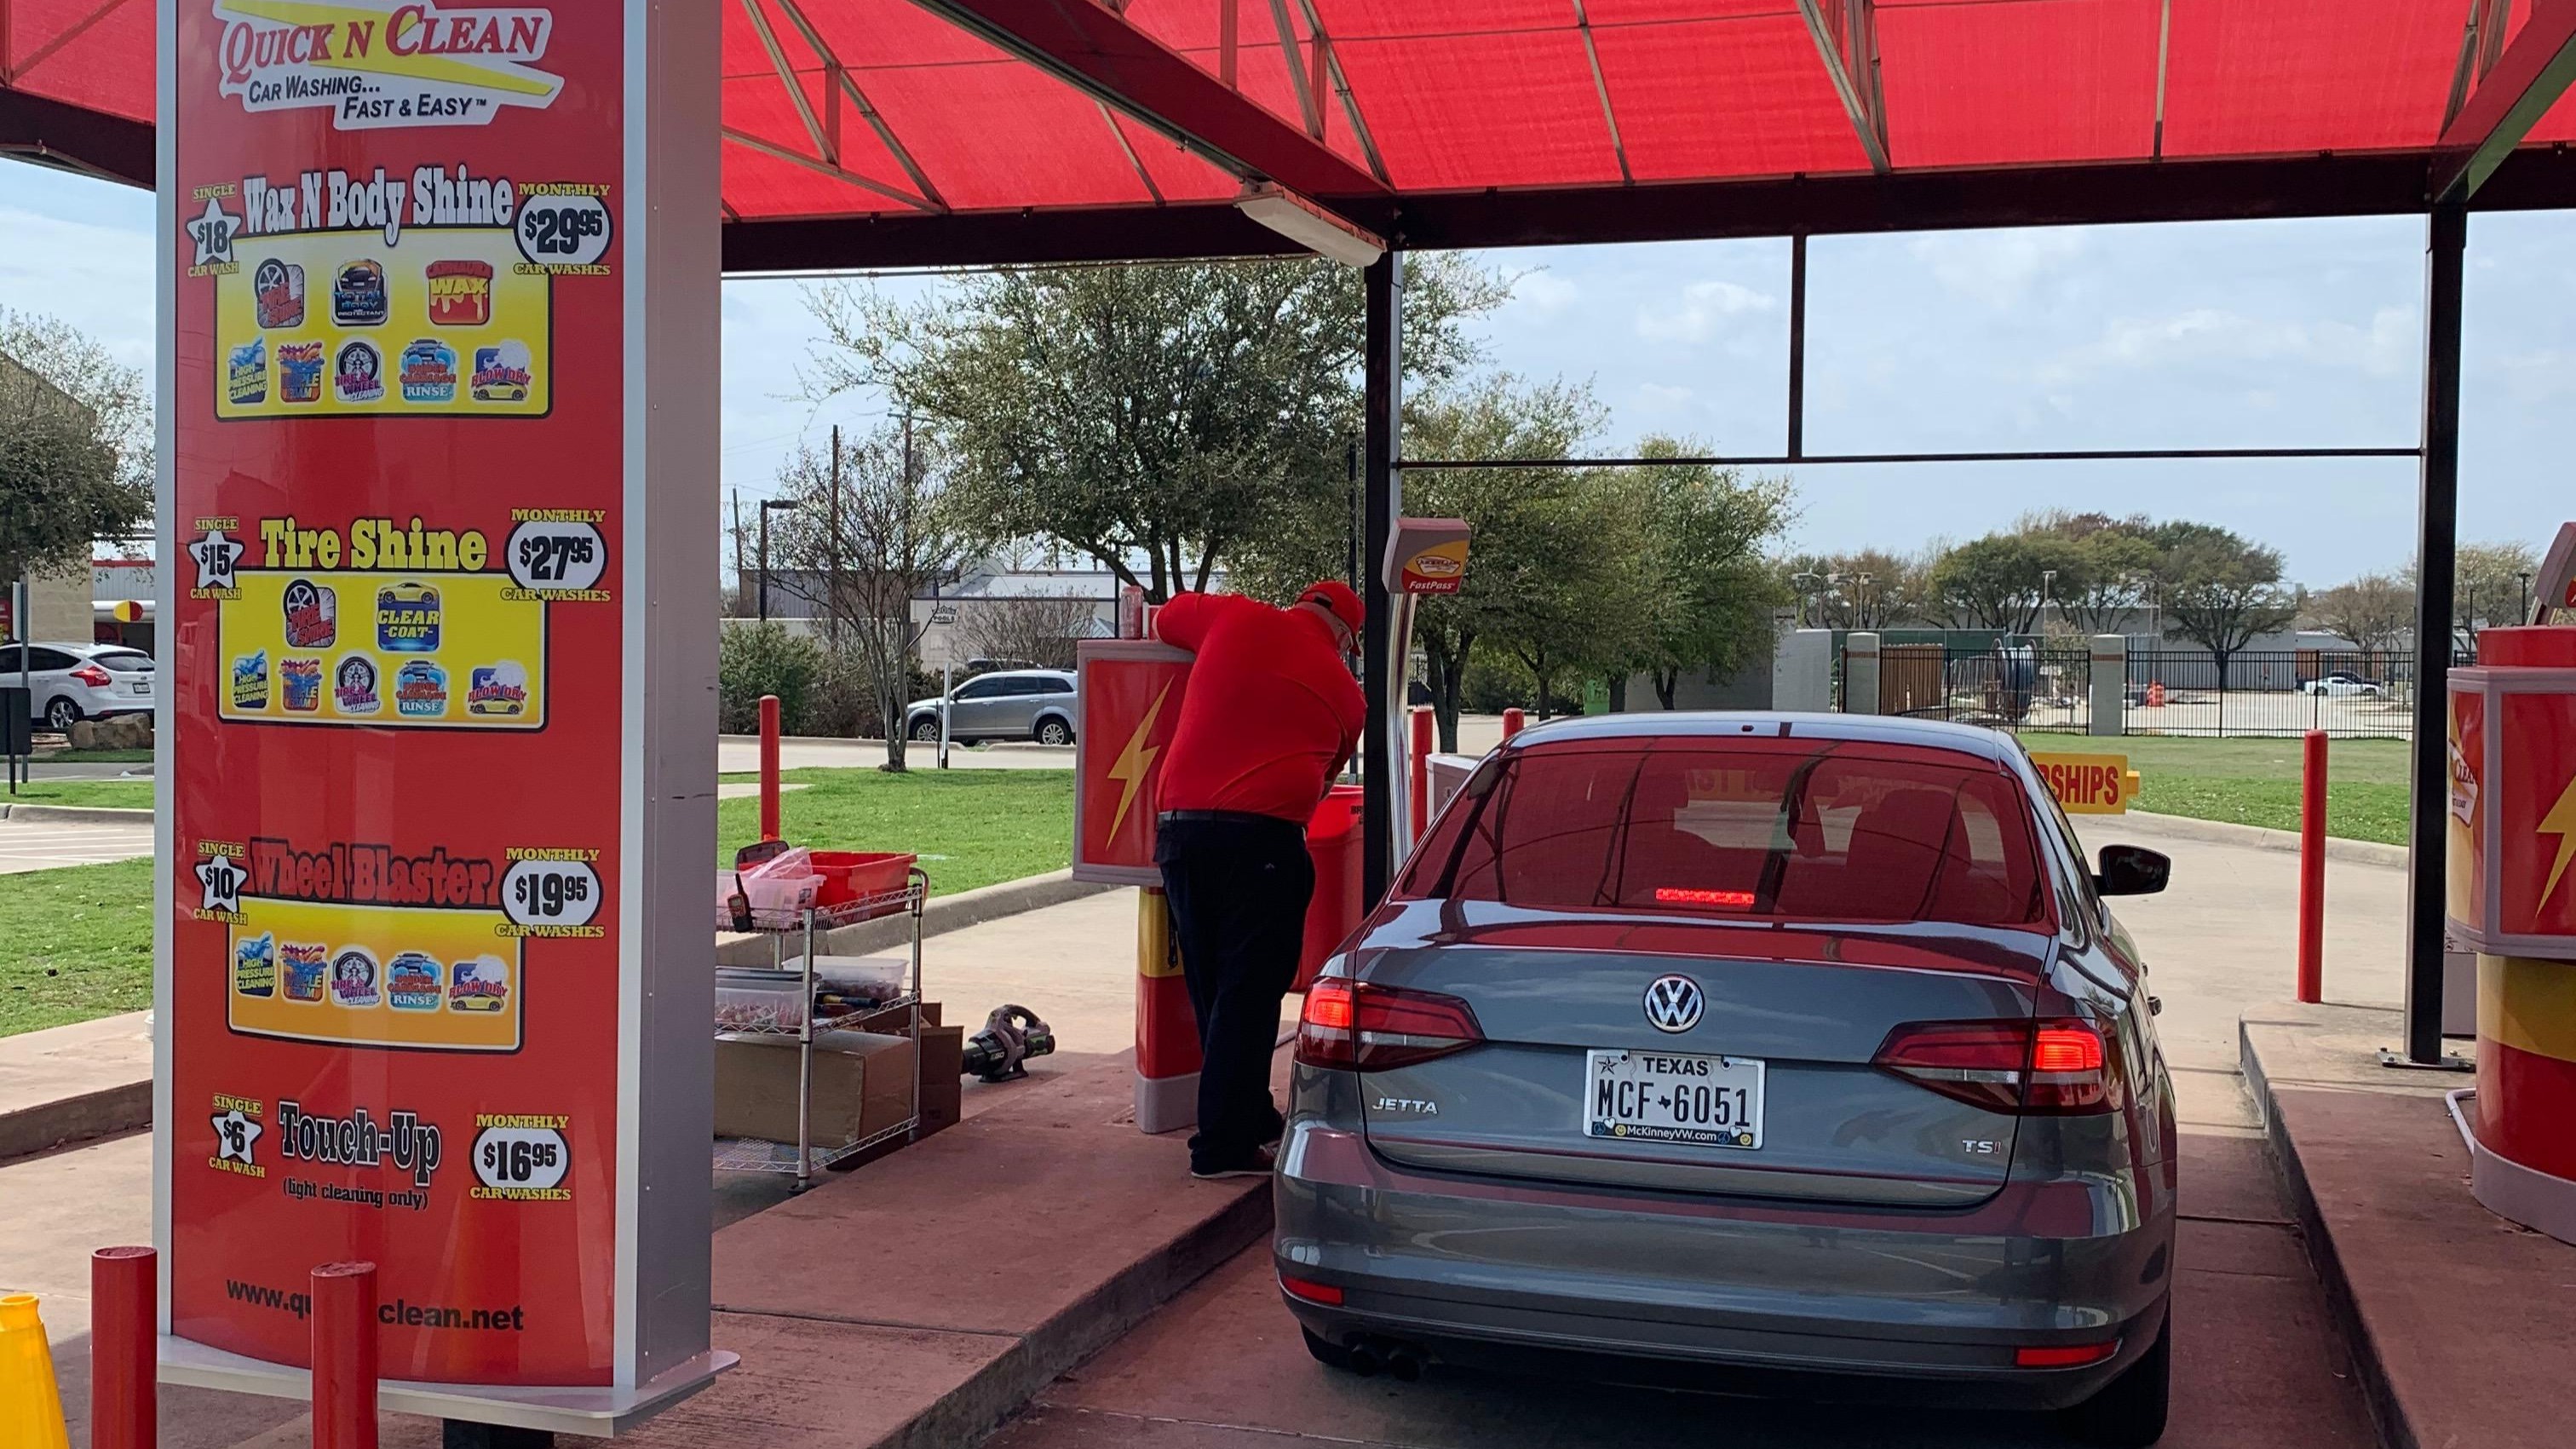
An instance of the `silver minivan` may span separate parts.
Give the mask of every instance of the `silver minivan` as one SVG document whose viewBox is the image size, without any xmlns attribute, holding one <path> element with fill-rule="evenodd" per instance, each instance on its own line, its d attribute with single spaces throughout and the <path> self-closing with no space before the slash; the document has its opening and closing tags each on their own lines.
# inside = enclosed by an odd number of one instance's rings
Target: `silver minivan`
<svg viewBox="0 0 2576 1449">
<path fill-rule="evenodd" d="M 960 744 L 992 739 L 1019 739 L 1055 746 L 1073 743 L 1076 690 L 1075 676 L 1065 671 L 1032 669 L 985 673 L 955 686 L 948 696 L 950 739 Z M 928 742 L 938 739 L 940 698 L 913 701 L 907 708 L 905 728 L 911 740 Z"/>
<path fill-rule="evenodd" d="M 1919 720 L 1820 715 L 1655 714 L 1600 717 L 1525 731 L 1483 760 L 1407 864 L 1394 889 L 1305 998 L 1275 1191 L 1274 1266 L 1311 1353 L 1329 1366 L 1410 1376 L 1428 1361 L 1607 1361 L 1610 1375 L 1684 1370 L 1761 1392 L 1873 1390 L 2063 1412 L 2094 1443 L 2148 1445 L 2166 1422 L 2177 1162 L 2174 1098 L 2138 953 L 2102 898 L 2162 890 L 2169 866 L 2153 851 L 2110 845 L 2093 866 L 2017 740 L 1993 731 Z"/>
<path fill-rule="evenodd" d="M 76 721 L 149 711 L 153 708 L 154 659 L 148 654 L 125 645 L 36 641 L 30 645 L 0 645 L 0 686 L 16 687 L 22 679 L 22 647 L 26 652 L 23 664 L 31 691 L 31 711 L 44 727 L 66 734 Z"/>
</svg>

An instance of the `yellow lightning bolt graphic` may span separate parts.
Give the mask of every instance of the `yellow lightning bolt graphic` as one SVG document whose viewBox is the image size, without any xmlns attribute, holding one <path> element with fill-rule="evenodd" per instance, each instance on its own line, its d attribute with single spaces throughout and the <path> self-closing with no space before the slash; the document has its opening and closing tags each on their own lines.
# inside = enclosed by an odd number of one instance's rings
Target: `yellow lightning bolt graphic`
<svg viewBox="0 0 2576 1449">
<path fill-rule="evenodd" d="M 1168 680 L 1151 703 L 1147 712 L 1106 774 L 1110 778 L 1122 782 L 1124 788 L 1107 839 L 1115 839 L 1161 748 L 1145 745 L 1172 686 Z"/>
<path fill-rule="evenodd" d="M 2576 857 L 2576 778 L 2572 780 L 2537 828 L 2537 833 L 2558 835 L 2559 839 L 2557 854 L 2541 899 L 2544 905 L 2555 892 L 2572 859 Z"/>
</svg>

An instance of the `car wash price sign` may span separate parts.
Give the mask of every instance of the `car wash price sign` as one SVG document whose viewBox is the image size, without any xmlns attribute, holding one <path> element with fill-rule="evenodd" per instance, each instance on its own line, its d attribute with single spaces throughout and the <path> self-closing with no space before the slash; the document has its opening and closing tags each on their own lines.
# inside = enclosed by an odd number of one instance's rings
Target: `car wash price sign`
<svg viewBox="0 0 2576 1449">
<path fill-rule="evenodd" d="M 659 197 L 683 215 L 714 197 L 665 196 L 630 130 L 662 75 L 639 56 L 715 45 L 641 3 L 464 5 L 408 0 L 162 0 L 164 557 L 179 563 L 167 610 L 160 964 L 159 1222 L 167 1271 L 165 1377 L 220 1387 L 297 1395 L 311 1326 L 291 1310 L 317 1263 L 356 1259 L 378 1264 L 386 1407 L 602 1433 L 706 1378 L 703 1122 L 694 1184 L 646 1190 L 638 1157 L 640 1015 L 663 961 L 652 886 L 626 853 L 681 790 L 646 790 L 637 773 L 657 729 L 704 732 L 690 705 L 649 707 L 632 664 L 648 577 L 625 551 L 657 508 L 691 516 L 635 442 L 661 423 L 639 362 L 655 352 L 632 228 Z M 655 1254 L 653 1213 L 663 1199 L 694 1220 L 695 1252 Z M 696 957 L 704 967 L 703 881 L 690 879 Z"/>
</svg>

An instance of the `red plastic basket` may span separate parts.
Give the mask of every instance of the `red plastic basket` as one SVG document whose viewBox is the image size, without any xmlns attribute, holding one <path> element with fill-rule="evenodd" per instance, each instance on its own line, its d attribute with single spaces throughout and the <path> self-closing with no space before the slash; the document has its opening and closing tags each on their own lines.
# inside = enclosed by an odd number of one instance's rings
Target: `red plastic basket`
<svg viewBox="0 0 2576 1449">
<path fill-rule="evenodd" d="M 838 905 L 903 890 L 918 855 L 909 853 L 849 852 L 816 850 L 811 852 L 812 865 L 821 882 L 816 906 Z"/>
</svg>

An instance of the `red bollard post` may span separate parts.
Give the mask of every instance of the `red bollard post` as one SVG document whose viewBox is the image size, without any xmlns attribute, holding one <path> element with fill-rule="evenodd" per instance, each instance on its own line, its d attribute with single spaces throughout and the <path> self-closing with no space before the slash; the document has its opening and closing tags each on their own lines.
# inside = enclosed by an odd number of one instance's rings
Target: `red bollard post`
<svg viewBox="0 0 2576 1449">
<path fill-rule="evenodd" d="M 379 1354 L 376 1266 L 372 1263 L 346 1262 L 318 1265 L 311 1273 L 312 1442 L 315 1449 L 377 1449 Z"/>
<path fill-rule="evenodd" d="M 1508 741 L 1525 727 L 1525 712 L 1518 708 L 1506 708 L 1502 714 L 1502 738 Z"/>
<path fill-rule="evenodd" d="M 2323 730 L 2312 730 L 2305 736 L 2302 787 L 2297 985 L 2297 999 L 2303 1003 L 2321 1003 L 2325 873 L 2328 737 Z"/>
<path fill-rule="evenodd" d="M 96 1250 L 92 1257 L 91 1399 L 91 1449 L 153 1449 L 157 1442 L 157 1254 L 151 1247 L 123 1246 Z"/>
<path fill-rule="evenodd" d="M 780 840 L 780 701 L 776 695 L 764 695 L 759 699 L 760 770 L 759 839 L 764 840 Z"/>
<path fill-rule="evenodd" d="M 1411 713 L 1411 755 L 1410 800 L 1411 832 L 1413 841 L 1418 843 L 1426 832 L 1430 810 L 1430 780 L 1428 760 L 1433 750 L 1435 719 L 1430 707 L 1415 707 Z"/>
</svg>

